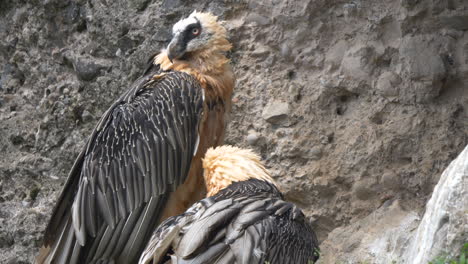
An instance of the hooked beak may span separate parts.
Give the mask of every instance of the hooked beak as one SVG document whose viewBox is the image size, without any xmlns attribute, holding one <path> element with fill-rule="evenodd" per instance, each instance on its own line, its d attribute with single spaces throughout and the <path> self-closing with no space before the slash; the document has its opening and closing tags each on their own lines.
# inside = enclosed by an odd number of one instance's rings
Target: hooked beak
<svg viewBox="0 0 468 264">
<path fill-rule="evenodd" d="M 183 42 L 182 37 L 178 34 L 176 35 L 175 35 L 169 44 L 167 48 L 167 53 L 168 57 L 171 62 L 172 63 L 174 59 L 177 59 L 183 56 L 185 52 L 185 46 Z"/>
</svg>

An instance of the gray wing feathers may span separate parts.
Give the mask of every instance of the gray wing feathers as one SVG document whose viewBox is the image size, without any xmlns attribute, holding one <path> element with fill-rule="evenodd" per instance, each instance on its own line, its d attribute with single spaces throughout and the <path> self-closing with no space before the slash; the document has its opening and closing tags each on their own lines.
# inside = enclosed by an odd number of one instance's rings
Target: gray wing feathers
<svg viewBox="0 0 468 264">
<path fill-rule="evenodd" d="M 206 242 L 211 240 L 216 234 L 223 225 L 229 222 L 232 217 L 239 213 L 240 209 L 240 205 L 236 204 L 231 206 L 209 216 L 206 216 L 199 220 L 194 223 L 193 224 L 184 235 L 178 247 L 179 248 L 178 252 L 182 257 L 186 258 L 190 257 L 198 252 L 204 246 Z"/>
<path fill-rule="evenodd" d="M 206 199 L 196 203 L 183 214 L 179 216 L 171 217 L 164 221 L 160 226 L 153 234 L 140 258 L 140 263 L 160 263 L 165 255 L 168 249 L 172 244 L 176 244 L 180 240 L 179 233 L 190 223 L 201 216 L 206 209 Z"/>
<path fill-rule="evenodd" d="M 316 259 L 313 253 L 318 247 L 315 235 L 306 222 L 301 211 L 292 204 L 283 200 L 278 192 L 274 193 L 269 193 L 274 187 L 265 182 L 257 181 L 252 184 L 237 184 L 234 188 L 228 187 L 224 193 L 200 201 L 183 214 L 175 217 L 170 218 L 160 225 L 153 235 L 140 260 L 139 264 L 162 263 L 170 256 L 171 263 L 188 264 L 227 264 L 231 263 L 244 264 L 285 263 L 302 263 L 307 264 Z M 259 190 L 255 190 L 255 184 L 261 185 Z M 262 184 L 268 185 L 262 189 Z"/>
<path fill-rule="evenodd" d="M 173 263 L 184 264 L 204 264 L 208 263 L 214 259 L 218 258 L 221 254 L 225 252 L 229 247 L 227 244 L 223 243 L 217 243 L 213 245 L 212 245 L 201 254 L 196 256 L 196 257 L 189 259 L 185 259 L 176 255 L 172 256 L 172 259 Z"/>
<path fill-rule="evenodd" d="M 83 154 L 79 178 L 71 208 L 71 220 L 64 230 L 72 230 L 72 235 L 63 233 L 57 244 L 61 253 L 53 255 L 63 257 L 64 262 L 83 260 L 92 263 L 100 259 L 112 259 L 121 257 L 133 262 L 135 255 L 140 253 L 149 237 L 147 229 L 153 230 L 170 192 L 185 181 L 197 143 L 198 125 L 203 109 L 202 88 L 194 78 L 185 73 L 168 73 L 162 78 L 155 81 L 149 80 L 144 84 L 125 94 L 106 112 L 93 133 Z M 59 261 L 58 257 L 53 257 L 53 261 Z M 79 244 L 83 249 L 74 244 Z"/>
<path fill-rule="evenodd" d="M 250 226 L 244 231 L 242 236 L 237 239 L 231 244 L 230 243 L 230 248 L 234 255 L 238 263 L 261 263 L 261 261 L 265 256 L 259 252 L 262 252 L 260 248 L 260 240 L 264 239 L 263 234 L 259 233 L 257 229 L 253 226 Z"/>
</svg>

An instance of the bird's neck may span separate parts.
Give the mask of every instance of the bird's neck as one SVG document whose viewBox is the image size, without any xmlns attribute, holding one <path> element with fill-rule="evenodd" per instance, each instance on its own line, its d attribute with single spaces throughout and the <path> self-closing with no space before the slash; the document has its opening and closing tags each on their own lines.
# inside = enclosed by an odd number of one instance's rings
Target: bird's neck
<svg viewBox="0 0 468 264">
<path fill-rule="evenodd" d="M 232 183 L 237 182 L 246 181 L 252 179 L 256 179 L 265 181 L 273 184 L 278 187 L 276 182 L 272 178 L 267 170 L 261 164 L 257 165 L 253 165 L 250 163 L 235 162 L 231 163 L 232 162 L 226 160 L 225 162 L 220 162 L 216 165 L 209 168 L 205 168 L 204 178 L 207 190 L 207 197 L 212 196 L 216 194 L 220 191 L 231 185 Z"/>
<path fill-rule="evenodd" d="M 205 95 L 209 98 L 221 98 L 225 100 L 230 100 L 234 86 L 234 75 L 228 59 L 225 55 L 220 52 L 206 51 L 190 54 L 189 59 L 185 60 L 176 60 L 170 61 L 165 50 L 164 50 L 155 57 L 154 63 L 160 65 L 161 69 L 178 71 L 187 73 L 193 76 L 198 80 L 205 91 Z"/>
</svg>

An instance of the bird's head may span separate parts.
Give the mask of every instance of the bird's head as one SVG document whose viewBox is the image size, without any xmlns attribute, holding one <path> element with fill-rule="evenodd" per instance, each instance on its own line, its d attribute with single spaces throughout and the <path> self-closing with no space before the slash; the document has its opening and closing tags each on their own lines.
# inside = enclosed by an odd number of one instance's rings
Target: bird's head
<svg viewBox="0 0 468 264">
<path fill-rule="evenodd" d="M 224 52 L 230 50 L 231 45 L 226 38 L 226 30 L 217 19 L 217 17 L 209 13 L 203 13 L 194 11 L 190 16 L 177 22 L 172 29 L 172 39 L 166 49 L 167 55 L 171 62 L 176 59 L 179 60 L 189 60 L 193 56 L 202 53 L 206 56 L 210 53 L 219 52 Z"/>
<path fill-rule="evenodd" d="M 214 195 L 234 182 L 244 181 L 251 179 L 257 179 L 267 181 L 277 186 L 276 182 L 271 177 L 268 171 L 260 161 L 259 156 L 249 149 L 243 149 L 227 145 L 208 149 L 203 160 L 204 176 L 205 181 L 208 192 L 208 196 Z"/>
</svg>

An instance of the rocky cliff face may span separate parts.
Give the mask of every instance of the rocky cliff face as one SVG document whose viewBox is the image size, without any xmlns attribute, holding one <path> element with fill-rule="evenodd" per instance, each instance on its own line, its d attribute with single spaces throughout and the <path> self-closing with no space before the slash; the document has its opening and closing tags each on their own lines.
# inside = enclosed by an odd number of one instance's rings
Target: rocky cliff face
<svg viewBox="0 0 468 264">
<path fill-rule="evenodd" d="M 149 56 L 162 48 L 170 38 L 171 25 L 194 9 L 212 11 L 226 21 L 234 47 L 231 57 L 238 79 L 234 97 L 232 119 L 226 141 L 231 144 L 250 147 L 260 153 L 285 192 L 287 198 L 301 206 L 314 226 L 323 244 L 337 246 L 339 252 L 324 246 L 323 263 L 334 263 L 326 256 L 359 253 L 363 236 L 354 235 L 365 226 L 375 226 L 376 232 L 365 233 L 370 241 L 399 226 L 383 217 L 370 218 L 374 215 L 389 215 L 414 226 L 443 170 L 468 142 L 468 3 L 462 0 L 338 1 L 245 0 L 201 1 L 163 0 L 98 1 L 72 0 L 0 0 L 0 263 L 30 263 L 35 255 L 51 210 L 73 162 L 93 127 L 106 108 L 140 75 Z"/>
<path fill-rule="evenodd" d="M 456 255 L 461 250 L 452 251 L 452 249 L 459 249 L 461 245 L 468 242 L 468 219 L 467 215 L 468 209 L 468 146 L 449 166 L 444 172 L 436 186 L 430 199 L 426 206 L 426 210 L 418 228 L 410 238 L 411 242 L 410 246 L 404 256 L 408 263 L 416 264 L 419 263 L 425 263 L 434 259 L 442 249 L 452 256 Z"/>
<path fill-rule="evenodd" d="M 413 264 L 428 263 L 437 258 L 444 258 L 451 259 L 458 258 L 462 248 L 468 241 L 468 220 L 467 216 L 468 206 L 467 196 L 468 192 L 468 145 L 463 151 L 448 167 L 442 174 L 425 208 L 424 216 L 419 217 L 416 210 L 409 210 L 403 207 L 398 200 L 387 202 L 366 217 L 348 225 L 334 229 L 320 246 L 325 253 L 320 263 L 386 263 Z"/>
</svg>

